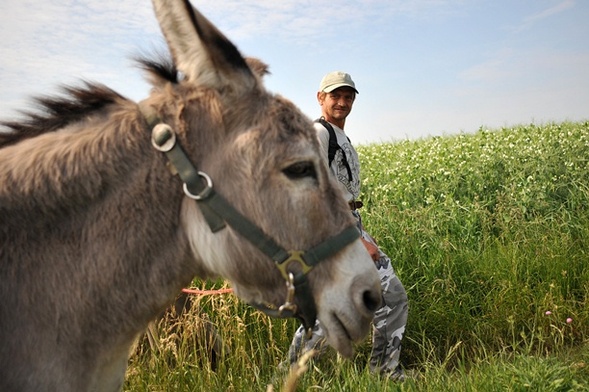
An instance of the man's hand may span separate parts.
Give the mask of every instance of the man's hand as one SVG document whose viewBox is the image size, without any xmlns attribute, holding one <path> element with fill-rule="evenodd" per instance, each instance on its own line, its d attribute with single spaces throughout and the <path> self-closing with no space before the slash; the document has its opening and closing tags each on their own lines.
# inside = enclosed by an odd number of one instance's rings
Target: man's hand
<svg viewBox="0 0 589 392">
<path fill-rule="evenodd" d="M 380 259 L 378 247 L 372 242 L 363 238 L 361 238 L 362 241 L 364 245 L 368 251 L 373 261 L 377 261 Z"/>
</svg>

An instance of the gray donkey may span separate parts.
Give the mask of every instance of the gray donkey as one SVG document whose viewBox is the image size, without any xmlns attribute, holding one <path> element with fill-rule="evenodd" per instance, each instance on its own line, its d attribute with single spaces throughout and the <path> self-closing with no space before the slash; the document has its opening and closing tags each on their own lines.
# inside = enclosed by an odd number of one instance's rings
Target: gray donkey
<svg viewBox="0 0 589 392">
<path fill-rule="evenodd" d="M 5 122 L 0 137 L 0 391 L 119 391 L 123 382 L 130 348 L 134 340 L 195 276 L 203 278 L 219 276 L 228 279 L 239 297 L 273 316 L 298 318 L 310 327 L 318 317 L 328 334 L 328 342 L 346 357 L 353 353 L 353 343 L 368 334 L 371 319 L 381 300 L 377 271 L 362 244 L 346 204 L 323 163 L 311 122 L 286 99 L 267 92 L 260 81 L 267 67 L 258 60 L 244 59 L 233 45 L 187 1 L 154 0 L 154 8 L 174 61 L 140 60 L 154 87 L 148 98 L 138 104 L 101 85 L 91 83 L 66 89 L 61 96 L 38 99 L 42 112 L 34 112 L 21 122 Z"/>
</svg>

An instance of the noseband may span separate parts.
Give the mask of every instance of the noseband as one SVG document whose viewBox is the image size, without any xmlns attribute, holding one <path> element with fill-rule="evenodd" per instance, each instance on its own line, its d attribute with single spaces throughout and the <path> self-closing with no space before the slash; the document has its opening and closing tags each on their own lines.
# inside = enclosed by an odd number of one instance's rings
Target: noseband
<svg viewBox="0 0 589 392">
<path fill-rule="evenodd" d="M 316 306 L 307 277 L 308 272 L 321 261 L 335 254 L 357 239 L 360 234 L 355 226 L 350 226 L 338 234 L 305 251 L 295 250 L 286 250 L 239 212 L 218 193 L 214 189 L 212 180 L 207 174 L 195 168 L 180 145 L 172 128 L 168 124 L 160 123 L 152 128 L 152 143 L 156 150 L 163 152 L 183 182 L 183 188 L 186 195 L 197 203 L 212 232 L 217 232 L 228 225 L 273 260 L 286 282 L 287 293 L 285 303 L 277 308 L 271 304 L 252 303 L 251 305 L 273 317 L 295 317 L 300 318 L 308 334 L 315 323 L 317 314 Z"/>
</svg>

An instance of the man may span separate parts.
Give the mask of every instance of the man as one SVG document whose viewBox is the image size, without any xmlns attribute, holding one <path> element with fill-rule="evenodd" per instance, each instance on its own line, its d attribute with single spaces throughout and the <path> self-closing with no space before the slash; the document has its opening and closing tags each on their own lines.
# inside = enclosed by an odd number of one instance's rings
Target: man
<svg viewBox="0 0 589 392">
<path fill-rule="evenodd" d="M 322 118 L 314 123 L 318 136 L 327 163 L 341 185 L 343 194 L 350 204 L 351 212 L 356 219 L 363 240 L 373 259 L 380 275 L 383 293 L 383 305 L 375 314 L 373 325 L 372 351 L 370 362 L 371 371 L 396 380 L 404 380 L 404 374 L 399 362 L 401 343 L 407 319 L 408 301 L 405 289 L 392 268 L 390 259 L 377 246 L 373 238 L 364 231 L 358 209 L 363 205 L 357 199 L 360 192 L 360 167 L 357 153 L 344 132 L 346 118 L 350 113 L 358 91 L 350 75 L 343 72 L 337 71 L 327 74 L 321 81 L 317 97 L 322 113 Z M 312 349 L 322 352 L 326 349 L 324 332 L 317 321 L 310 338 L 306 340 L 303 326 L 299 327 L 294 336 L 289 352 L 289 358 L 292 366 L 302 353 Z M 333 128 L 338 147 L 333 155 L 334 147 L 332 146 L 330 155 L 330 134 L 329 127 Z"/>
</svg>

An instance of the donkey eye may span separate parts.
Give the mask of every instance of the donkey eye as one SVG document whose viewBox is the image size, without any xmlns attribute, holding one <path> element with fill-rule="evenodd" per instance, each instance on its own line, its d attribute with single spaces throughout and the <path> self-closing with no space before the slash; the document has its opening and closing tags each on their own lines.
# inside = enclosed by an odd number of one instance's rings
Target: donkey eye
<svg viewBox="0 0 589 392">
<path fill-rule="evenodd" d="M 307 177 L 317 178 L 315 168 L 312 162 L 308 161 L 301 161 L 303 162 L 298 162 L 287 167 L 283 169 L 283 173 L 288 177 L 292 179 L 298 179 L 302 178 Z"/>
</svg>

